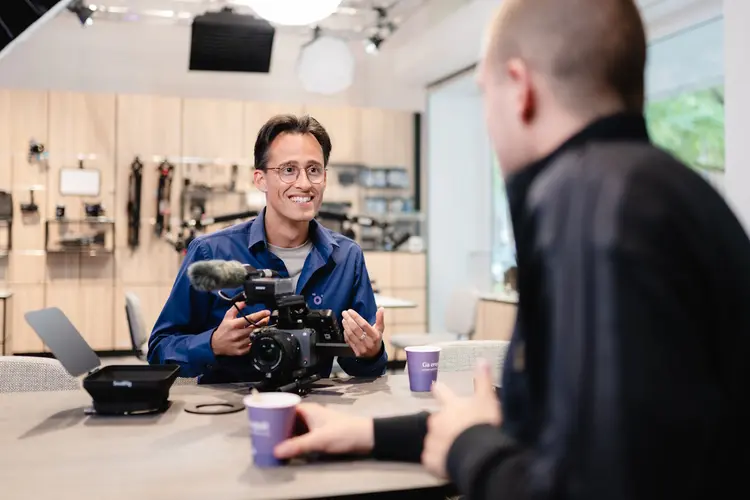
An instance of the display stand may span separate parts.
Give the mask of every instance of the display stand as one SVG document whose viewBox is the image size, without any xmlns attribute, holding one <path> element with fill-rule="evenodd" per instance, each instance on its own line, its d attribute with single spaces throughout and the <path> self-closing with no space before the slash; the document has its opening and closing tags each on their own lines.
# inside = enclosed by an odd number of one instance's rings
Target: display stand
<svg viewBox="0 0 750 500">
<path fill-rule="evenodd" d="M 77 253 L 92 256 L 114 253 L 114 245 L 115 223 L 113 219 L 102 217 L 93 217 L 81 219 L 70 219 L 64 218 L 48 219 L 45 224 L 45 249 L 48 254 Z"/>
</svg>

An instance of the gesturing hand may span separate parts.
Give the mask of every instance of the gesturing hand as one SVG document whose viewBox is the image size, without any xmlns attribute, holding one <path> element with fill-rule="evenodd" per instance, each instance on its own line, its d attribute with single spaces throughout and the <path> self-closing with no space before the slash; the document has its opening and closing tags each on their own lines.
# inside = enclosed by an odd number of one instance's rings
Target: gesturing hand
<svg viewBox="0 0 750 500">
<path fill-rule="evenodd" d="M 347 310 L 342 313 L 343 318 L 342 323 L 344 330 L 345 341 L 352 349 L 357 357 L 376 357 L 380 351 L 382 343 L 382 339 L 385 328 L 384 323 L 384 310 L 380 307 L 376 314 L 376 322 L 372 326 L 355 311 L 351 309 Z"/>
<path fill-rule="evenodd" d="M 250 349 L 250 335 L 255 329 L 268 323 L 270 315 L 270 312 L 266 310 L 257 312 L 244 317 L 237 317 L 238 311 L 245 307 L 245 302 L 237 302 L 236 307 L 230 307 L 225 314 L 224 318 L 211 337 L 211 347 L 215 355 L 239 356 L 247 354 Z M 247 320 L 248 320 L 256 326 L 250 325 Z"/>
<path fill-rule="evenodd" d="M 494 387 L 489 365 L 485 360 L 478 364 L 474 383 L 475 393 L 472 397 L 461 398 L 454 394 L 449 388 L 438 382 L 433 385 L 433 394 L 440 404 L 442 408 L 428 418 L 427 431 L 421 460 L 426 469 L 434 475 L 443 478 L 447 477 L 446 465 L 448 452 L 456 439 L 462 432 L 475 425 L 487 423 L 498 426 L 501 422 L 501 415 L 500 406 Z"/>
<path fill-rule="evenodd" d="M 327 408 L 315 403 L 302 403 L 297 406 L 296 410 L 298 415 L 303 419 L 309 430 L 306 434 L 288 439 L 279 444 L 275 449 L 275 454 L 278 459 L 286 459 L 313 452 L 321 452 L 331 454 L 364 454 L 372 451 L 374 439 L 373 419 L 355 416 Z"/>
</svg>

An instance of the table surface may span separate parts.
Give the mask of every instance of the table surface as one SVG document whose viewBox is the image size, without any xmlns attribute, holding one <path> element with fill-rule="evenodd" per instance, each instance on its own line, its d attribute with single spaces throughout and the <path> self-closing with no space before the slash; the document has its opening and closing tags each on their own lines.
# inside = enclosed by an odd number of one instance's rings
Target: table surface
<svg viewBox="0 0 750 500">
<path fill-rule="evenodd" d="M 414 302 L 406 300 L 393 297 L 385 296 L 379 294 L 375 294 L 375 298 L 377 306 L 390 309 L 401 308 L 414 308 L 418 305 Z"/>
<path fill-rule="evenodd" d="M 0 290 L 0 300 L 5 299 L 12 297 L 13 294 L 12 291 L 8 290 Z"/>
<path fill-rule="evenodd" d="M 419 464 L 388 463 L 366 460 L 319 463 L 295 463 L 276 469 L 255 469 L 252 464 L 246 411 L 222 415 L 195 415 L 184 411 L 185 404 L 214 401 L 239 401 L 247 392 L 246 387 L 238 384 L 218 386 L 173 386 L 170 393 L 172 406 L 166 413 L 154 416 L 122 417 L 85 416 L 83 411 L 91 402 L 84 390 L 0 394 L 0 490 L 3 498 L 47 498 L 79 500 L 83 498 L 183 500 L 187 498 L 246 499 L 288 499 L 315 498 L 436 487 L 445 484 L 425 472 Z M 389 375 L 373 380 L 328 379 L 304 399 L 363 416 L 391 416 L 437 409 L 437 404 L 429 393 L 410 393 L 407 375 Z M 472 393 L 472 373 L 440 373 L 440 379 L 462 395 Z"/>
</svg>

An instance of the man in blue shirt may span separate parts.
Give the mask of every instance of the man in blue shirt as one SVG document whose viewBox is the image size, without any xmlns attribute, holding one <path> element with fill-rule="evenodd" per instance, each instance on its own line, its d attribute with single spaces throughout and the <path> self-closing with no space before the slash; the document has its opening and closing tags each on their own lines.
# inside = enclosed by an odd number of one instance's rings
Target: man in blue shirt
<svg viewBox="0 0 750 500">
<path fill-rule="evenodd" d="M 331 150 L 331 141 L 326 131 L 314 118 L 280 115 L 272 118 L 260 129 L 255 146 L 254 186 L 266 194 L 266 207 L 257 218 L 195 239 L 190 245 L 171 292 L 149 339 L 148 359 L 151 364 L 180 364 L 180 377 L 200 377 L 201 383 L 233 382 L 252 377 L 247 358 L 253 326 L 215 292 L 200 292 L 191 287 L 186 270 L 193 262 L 212 259 L 235 260 L 259 269 L 272 269 L 293 280 L 297 293 L 305 297 L 311 309 L 331 309 L 340 320 L 346 341 L 352 348 L 356 357 L 338 359 L 340 367 L 351 376 L 378 376 L 384 373 L 387 359 L 382 340 L 384 325 L 382 308 L 378 311 L 361 248 L 353 241 L 320 225 L 314 218 L 320 206 L 326 185 L 326 170 Z M 260 304 L 239 303 L 239 308 L 249 321 L 259 326 L 267 323 L 270 313 Z M 320 366 L 321 377 L 330 376 L 333 359 Z"/>
</svg>

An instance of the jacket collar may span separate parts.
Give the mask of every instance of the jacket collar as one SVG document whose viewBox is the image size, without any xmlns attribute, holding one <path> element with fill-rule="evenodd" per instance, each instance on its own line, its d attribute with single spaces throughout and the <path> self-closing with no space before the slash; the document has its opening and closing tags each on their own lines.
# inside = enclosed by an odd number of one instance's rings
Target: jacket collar
<svg viewBox="0 0 750 500">
<path fill-rule="evenodd" d="M 331 231 L 321 225 L 316 219 L 310 220 L 309 233 L 313 245 L 323 262 L 326 262 L 332 255 L 335 247 L 339 246 L 333 237 Z M 265 218 L 266 208 L 264 208 L 251 224 L 249 232 L 248 248 L 252 251 L 261 248 L 268 249 L 268 245 L 265 227 Z"/>
<path fill-rule="evenodd" d="M 511 211 L 517 210 L 523 205 L 526 194 L 535 177 L 556 158 L 564 152 L 592 141 L 650 141 L 645 119 L 642 114 L 628 113 L 618 113 L 595 120 L 563 143 L 551 153 L 506 178 L 506 193 Z"/>
</svg>

